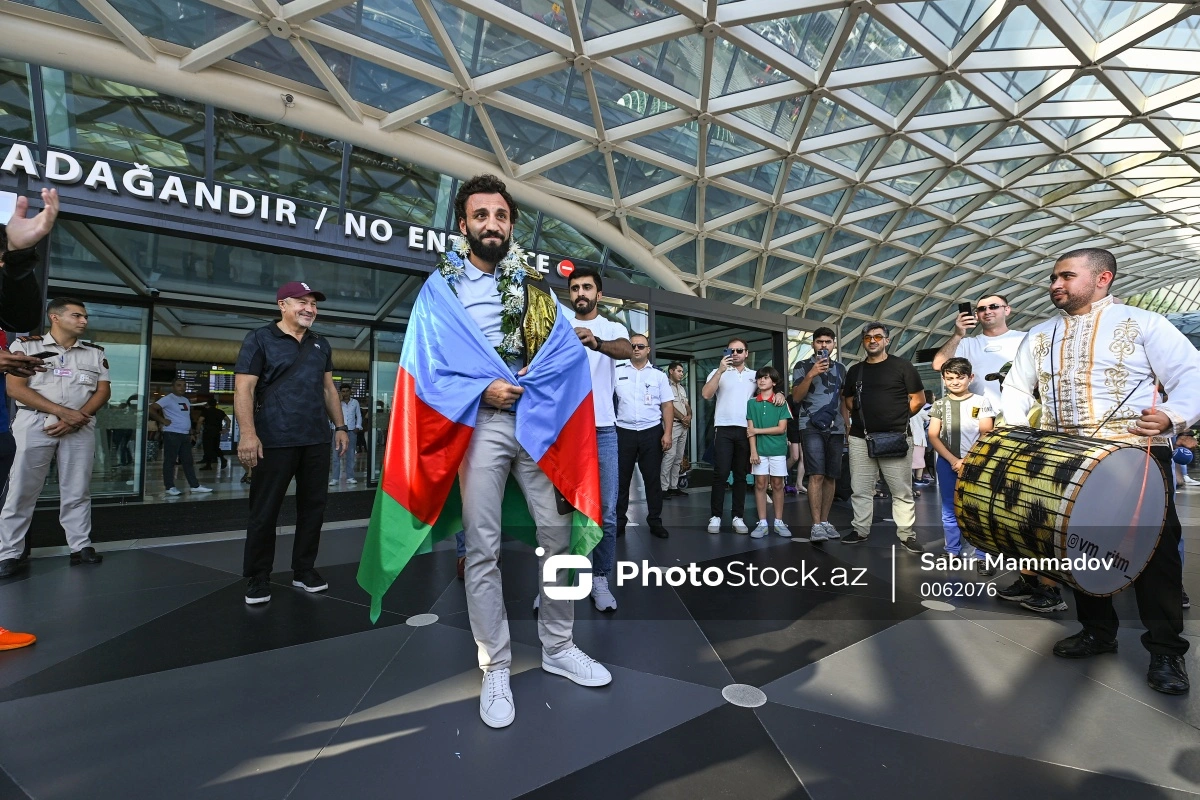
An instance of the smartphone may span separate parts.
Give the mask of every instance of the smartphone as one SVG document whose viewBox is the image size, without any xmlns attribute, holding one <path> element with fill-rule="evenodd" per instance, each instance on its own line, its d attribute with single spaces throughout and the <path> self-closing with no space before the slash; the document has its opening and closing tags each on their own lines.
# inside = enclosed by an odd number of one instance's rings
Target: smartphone
<svg viewBox="0 0 1200 800">
<path fill-rule="evenodd" d="M 724 351 L 724 357 L 728 357 L 732 355 L 733 353 L 732 349 L 728 348 L 727 347 Z"/>
<path fill-rule="evenodd" d="M 817 351 L 817 355 L 819 359 L 828 359 L 830 355 L 830 351 L 826 349 L 822 349 Z"/>
<path fill-rule="evenodd" d="M 972 314 L 973 310 L 970 302 L 961 302 L 958 306 L 958 310 L 960 314 Z"/>
<path fill-rule="evenodd" d="M 59 353 L 52 351 L 46 351 L 34 354 L 30 354 L 30 357 L 44 360 L 59 355 Z"/>
</svg>

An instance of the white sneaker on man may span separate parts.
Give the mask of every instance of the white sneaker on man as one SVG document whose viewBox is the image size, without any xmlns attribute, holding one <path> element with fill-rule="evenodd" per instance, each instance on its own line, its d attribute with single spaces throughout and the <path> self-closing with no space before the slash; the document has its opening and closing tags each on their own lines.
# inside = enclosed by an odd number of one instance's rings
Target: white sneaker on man
<svg viewBox="0 0 1200 800">
<path fill-rule="evenodd" d="M 714 516 L 710 518 L 707 528 L 707 532 L 711 534 L 716 534 L 720 532 L 722 517 Z"/>
<path fill-rule="evenodd" d="M 746 534 L 749 530 L 747 525 L 741 517 L 733 517 L 732 524 L 735 532 L 741 534 Z"/>
<path fill-rule="evenodd" d="M 828 539 L 841 539 L 841 533 L 829 522 L 827 521 L 820 524 L 825 528 L 827 536 L 825 537 Z"/>
<path fill-rule="evenodd" d="M 183 493 L 176 487 L 172 487 L 166 490 L 165 494 L 174 497 L 179 496 Z"/>
<path fill-rule="evenodd" d="M 338 479 L 332 479 L 328 482 L 328 486 L 333 487 L 333 486 L 337 486 L 339 482 Z"/>
<path fill-rule="evenodd" d="M 574 645 L 554 655 L 547 653 L 543 648 L 542 655 L 542 667 L 545 671 L 565 677 L 580 685 L 590 687 L 604 686 L 611 682 L 612 676 L 605 667 L 584 653 L 578 646 Z"/>
<path fill-rule="evenodd" d="M 346 483 L 349 485 L 356 485 L 358 481 L 354 478 L 350 477 L 346 479 Z"/>
<path fill-rule="evenodd" d="M 593 576 L 593 580 L 591 592 L 591 597 L 597 610 L 600 611 L 613 611 L 617 610 L 617 602 L 610 589 L 608 584 L 608 580 L 606 576 Z"/>
<path fill-rule="evenodd" d="M 813 524 L 810 530 L 810 542 L 818 542 L 825 541 L 828 537 L 825 527 L 822 523 Z"/>
<path fill-rule="evenodd" d="M 750 534 L 751 538 L 758 539 L 766 537 L 769 532 L 769 527 L 767 522 L 765 519 L 759 521 L 752 532 Z"/>
<path fill-rule="evenodd" d="M 791 538 L 792 534 L 786 524 L 781 519 L 776 519 L 774 522 L 774 529 L 776 534 L 784 538 Z"/>
<path fill-rule="evenodd" d="M 191 493 L 198 493 L 202 494 L 207 493 L 212 493 L 214 489 L 201 485 L 190 489 Z"/>
<path fill-rule="evenodd" d="M 515 718 L 515 706 L 509 682 L 510 669 L 505 668 L 485 672 L 483 680 L 480 699 L 480 716 L 484 723 L 492 728 L 502 728 L 511 724 Z"/>
</svg>

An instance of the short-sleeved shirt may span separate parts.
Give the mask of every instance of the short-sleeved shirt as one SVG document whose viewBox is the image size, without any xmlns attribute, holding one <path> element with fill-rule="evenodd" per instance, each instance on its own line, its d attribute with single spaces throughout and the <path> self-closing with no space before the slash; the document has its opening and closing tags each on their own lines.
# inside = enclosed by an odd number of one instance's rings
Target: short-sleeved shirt
<svg viewBox="0 0 1200 800">
<path fill-rule="evenodd" d="M 257 397 L 265 399 L 254 415 L 256 433 L 264 447 L 292 447 L 330 443 L 331 433 L 324 397 L 325 375 L 332 372 L 332 348 L 327 339 L 308 330 L 300 342 L 273 323 L 246 335 L 235 366 L 235 373 L 258 376 Z M 286 383 L 263 395 L 267 388 L 282 376 L 299 356 L 303 347 L 311 350 L 299 367 L 286 377 Z"/>
<path fill-rule="evenodd" d="M 994 410 L 999 408 L 1002 386 L 998 380 L 985 381 L 986 375 L 999 372 L 1004 365 L 1014 360 L 1018 348 L 1025 336 L 1025 331 L 1010 330 L 996 337 L 988 337 L 981 334 L 963 339 L 957 347 L 955 356 L 969 359 L 974 376 L 968 388 L 974 394 L 986 397 Z"/>
<path fill-rule="evenodd" d="M 813 378 L 808 392 L 799 402 L 797 421 L 799 429 L 808 428 L 808 420 L 813 414 L 825 410 L 818 415 L 823 422 L 832 412 L 832 420 L 823 430 L 836 435 L 845 434 L 845 422 L 840 408 L 842 389 L 845 383 L 847 371 L 845 365 L 837 361 L 831 361 L 829 370 Z M 816 364 L 816 355 L 798 363 L 794 367 L 792 385 L 800 384 L 808 372 Z"/>
<path fill-rule="evenodd" d="M 867 432 L 874 433 L 894 432 L 899 433 L 908 431 L 910 415 L 908 395 L 925 391 L 920 376 L 915 367 L 907 360 L 901 357 L 889 355 L 883 361 L 875 363 L 859 362 L 849 368 L 842 394 L 846 397 L 855 398 L 858 381 L 862 383 L 861 409 L 855 399 L 851 401 L 854 412 L 851 416 L 850 436 L 861 438 L 865 437 L 864 426 L 864 413 Z"/>
<path fill-rule="evenodd" d="M 604 353 L 589 349 L 587 353 L 592 381 L 594 414 L 596 427 L 607 427 L 615 424 L 616 418 L 613 395 L 617 361 Z M 598 316 L 590 320 L 583 320 L 567 317 L 573 327 L 583 327 L 589 329 L 597 338 L 607 341 L 629 338 L 629 332 L 623 324 Z"/>
<path fill-rule="evenodd" d="M 987 398 L 977 394 L 972 394 L 965 398 L 957 399 L 947 396 L 935 400 L 929 416 L 942 422 L 938 438 L 949 450 L 960 458 L 964 457 L 980 436 L 980 420 L 995 417 L 995 410 Z"/>
<path fill-rule="evenodd" d="M 224 422 L 228 417 L 227 413 L 218 407 L 213 407 L 205 406 L 200 412 L 204 425 L 206 431 L 220 431 Z"/>
<path fill-rule="evenodd" d="M 745 367 L 740 372 L 735 368 L 728 369 L 721 376 L 715 397 L 716 405 L 714 420 L 714 426 L 729 426 L 746 427 L 746 402 L 757 392 L 757 384 L 755 376 L 755 370 Z M 706 383 L 716 374 L 717 370 L 712 370 L 706 379 Z"/>
<path fill-rule="evenodd" d="M 191 402 L 187 398 L 171 393 L 161 398 L 153 403 L 161 409 L 168 422 L 166 426 L 162 428 L 162 432 L 186 434 L 190 433 L 192 428 L 191 413 Z"/>
<path fill-rule="evenodd" d="M 43 360 L 48 371 L 36 373 L 28 379 L 29 387 L 51 402 L 76 410 L 82 408 L 102 384 L 110 381 L 108 364 L 102 347 L 87 342 L 79 341 L 68 349 L 59 344 L 48 333 L 41 336 L 22 337 L 10 346 L 10 352 L 31 355 L 49 351 L 57 354 Z"/>
<path fill-rule="evenodd" d="M 616 425 L 621 428 L 638 431 L 646 430 L 662 424 L 662 404 L 672 402 L 673 394 L 668 377 L 663 372 L 648 364 L 638 371 L 629 361 L 622 361 L 616 367 Z"/>
<path fill-rule="evenodd" d="M 769 399 L 763 400 L 756 396 L 747 401 L 745 415 L 754 428 L 769 428 L 777 426 L 781 421 L 788 420 L 791 416 L 786 404 L 777 406 Z M 760 457 L 773 456 L 782 456 L 787 454 L 787 440 L 786 434 L 755 434 L 755 450 Z"/>
</svg>

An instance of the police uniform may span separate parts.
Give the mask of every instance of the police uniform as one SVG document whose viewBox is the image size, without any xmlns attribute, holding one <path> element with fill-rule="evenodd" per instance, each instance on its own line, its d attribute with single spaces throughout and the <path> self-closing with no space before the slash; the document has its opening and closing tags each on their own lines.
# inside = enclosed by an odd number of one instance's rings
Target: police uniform
<svg viewBox="0 0 1200 800">
<path fill-rule="evenodd" d="M 663 455 L 661 440 L 664 433 L 662 405 L 674 402 L 674 393 L 667 375 L 648 363 L 640 370 L 626 360 L 616 366 L 616 422 L 618 445 L 618 478 L 617 521 L 618 533 L 626 528 L 630 489 L 635 463 L 641 473 L 645 487 L 647 507 L 647 522 L 653 535 L 665 538 L 661 515 L 663 499 L 660 478 Z"/>
<path fill-rule="evenodd" d="M 8 494 L 0 515 L 0 560 L 19 558 L 38 497 L 44 485 L 52 459 L 57 458 L 60 499 L 60 520 L 72 553 L 91 545 L 90 484 L 95 447 L 95 418 L 85 426 L 57 437 L 48 436 L 43 429 L 57 421 L 50 415 L 18 404 L 13 429 L 17 450 L 9 481 Z M 35 373 L 28 381 L 29 387 L 48 400 L 74 410 L 80 410 L 102 385 L 110 381 L 108 365 L 101 346 L 81 341 L 69 348 L 59 345 L 48 335 L 22 337 L 9 348 L 13 353 L 34 354 L 50 351 L 57 355 L 45 358 L 46 372 Z"/>
</svg>

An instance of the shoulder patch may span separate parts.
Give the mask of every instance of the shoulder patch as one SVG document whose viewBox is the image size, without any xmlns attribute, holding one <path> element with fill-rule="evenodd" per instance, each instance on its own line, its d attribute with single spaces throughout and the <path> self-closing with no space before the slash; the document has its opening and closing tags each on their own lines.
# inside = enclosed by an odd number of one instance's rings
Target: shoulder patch
<svg viewBox="0 0 1200 800">
<path fill-rule="evenodd" d="M 105 349 L 101 346 L 92 342 L 82 341 L 79 343 L 83 346 L 98 349 L 102 351 Z"/>
<path fill-rule="evenodd" d="M 18 341 L 24 342 L 29 341 L 39 341 L 43 339 L 43 335 L 30 335 L 28 336 L 24 336 L 18 337 Z"/>
<path fill-rule="evenodd" d="M 104 369 L 110 369 L 109 364 L 106 358 L 105 357 L 102 361 L 102 362 Z"/>
</svg>

